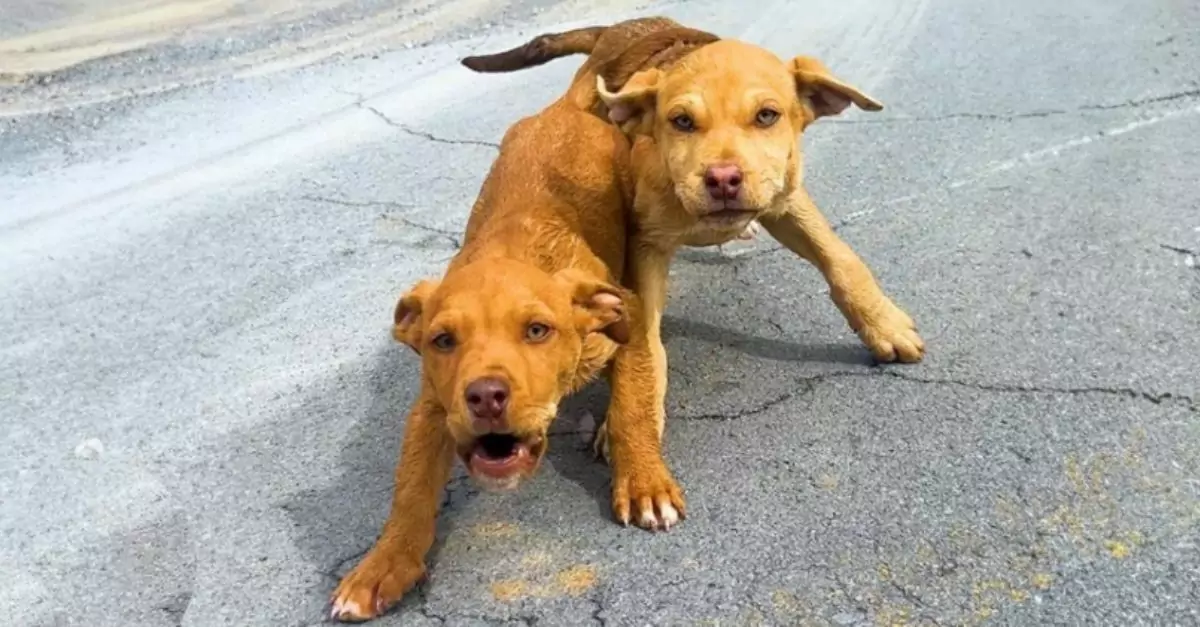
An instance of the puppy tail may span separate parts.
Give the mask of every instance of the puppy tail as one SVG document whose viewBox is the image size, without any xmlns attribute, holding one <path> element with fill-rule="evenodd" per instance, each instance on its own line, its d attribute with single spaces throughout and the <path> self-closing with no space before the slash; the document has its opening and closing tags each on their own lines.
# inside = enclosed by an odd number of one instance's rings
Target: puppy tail
<svg viewBox="0 0 1200 627">
<path fill-rule="evenodd" d="M 551 33 L 540 35 L 520 46 L 501 52 L 487 55 L 471 56 L 461 59 L 462 65 L 476 72 L 510 72 L 540 65 L 561 57 L 576 54 L 590 54 L 595 46 L 596 42 L 608 27 L 604 26 L 594 26 L 558 33 Z"/>
</svg>

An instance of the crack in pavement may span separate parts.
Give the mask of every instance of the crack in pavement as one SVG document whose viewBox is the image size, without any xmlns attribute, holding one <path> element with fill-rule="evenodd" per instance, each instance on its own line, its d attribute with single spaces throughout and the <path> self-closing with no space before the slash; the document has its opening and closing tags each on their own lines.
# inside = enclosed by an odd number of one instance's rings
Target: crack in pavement
<svg viewBox="0 0 1200 627">
<path fill-rule="evenodd" d="M 839 371 L 799 378 L 795 382 L 799 389 L 781 394 L 755 406 L 729 413 L 716 413 L 673 417 L 679 421 L 731 421 L 762 414 L 790 400 L 814 393 L 817 385 L 838 379 L 885 377 L 918 384 L 960 387 L 979 391 L 1016 394 L 1083 395 L 1103 395 L 1149 402 L 1156 405 L 1181 404 L 1191 412 L 1200 413 L 1200 409 L 1192 397 L 1170 392 L 1153 392 L 1124 387 L 1085 386 L 1081 387 L 1063 387 L 1036 385 L 994 384 L 955 379 L 942 379 L 923 377 L 877 366 L 873 371 Z M 868 615 L 871 609 L 860 597 L 852 594 L 851 587 L 836 572 L 831 574 L 834 583 L 849 603 L 860 613 Z M 901 597 L 926 613 L 932 608 L 922 596 L 893 579 L 888 583 Z M 446 624 L 449 618 L 430 610 L 426 591 L 423 584 L 415 591 L 421 598 L 414 609 L 427 619 Z M 336 573 L 349 562 L 357 560 L 366 554 L 369 547 L 337 562 L 332 568 L 317 572 L 328 578 L 338 580 Z M 586 600 L 594 606 L 589 618 L 603 627 L 608 623 L 601 615 L 606 607 L 596 598 L 589 596 Z M 464 476 L 450 480 L 446 489 L 448 502 L 451 493 L 469 484 Z M 591 432 L 576 430 L 550 434 L 550 437 L 580 435 Z M 1017 451 L 1012 452 L 1028 462 L 1027 456 Z M 672 581 L 659 585 L 659 589 L 671 586 Z M 934 618 L 927 615 L 922 617 L 933 622 Z M 509 619 L 523 620 L 520 616 Z"/>
<path fill-rule="evenodd" d="M 1095 395 L 1117 396 L 1138 400 L 1144 400 L 1156 405 L 1172 402 L 1182 404 L 1193 412 L 1200 413 L 1200 408 L 1192 397 L 1171 392 L 1155 392 L 1139 390 L 1127 387 L 1086 386 L 1082 387 L 1065 387 L 1007 384 L 991 384 L 953 379 L 939 379 L 919 377 L 894 370 L 881 370 L 879 375 L 857 372 L 833 373 L 829 376 L 856 377 L 885 376 L 915 383 L 926 384 L 955 386 L 990 392 L 1022 394 Z M 827 377 L 822 375 L 814 378 L 820 380 Z"/>
<path fill-rule="evenodd" d="M 715 421 L 719 422 L 730 421 L 755 416 L 766 412 L 788 401 L 808 394 L 814 391 L 816 380 L 802 380 L 797 383 L 805 385 L 804 389 L 798 391 L 786 392 L 755 406 L 730 413 L 711 413 L 692 415 L 673 416 L 670 420 L 689 422 L 694 421 Z"/>
<path fill-rule="evenodd" d="M 1174 252 L 1181 254 L 1191 255 L 1195 255 L 1200 256 L 1200 252 L 1186 248 L 1171 245 L 1167 244 L 1160 244 L 1160 247 L 1166 250 Z"/>
<path fill-rule="evenodd" d="M 941 379 L 920 377 L 890 369 L 879 369 L 873 372 L 841 371 L 800 378 L 794 382 L 802 389 L 783 393 L 757 405 L 732 412 L 677 416 L 671 419 L 681 421 L 731 421 L 759 415 L 793 399 L 808 395 L 815 391 L 816 385 L 837 379 L 854 378 L 873 378 L 886 377 L 919 384 L 961 387 L 986 392 L 1018 394 L 1097 395 L 1115 396 L 1146 401 L 1156 405 L 1171 403 L 1181 404 L 1193 413 L 1200 413 L 1200 407 L 1192 397 L 1171 392 L 1153 392 L 1124 387 L 1112 387 L 1092 386 L 1071 388 L 1047 386 L 1007 384 L 992 384 L 953 379 Z"/>
<path fill-rule="evenodd" d="M 905 122 L 938 122 L 956 119 L 969 119 L 991 121 L 1004 121 L 1009 122 L 1024 119 L 1042 118 L 1093 111 L 1104 111 L 1137 108 L 1153 104 L 1196 98 L 1200 98 L 1200 89 L 1192 89 L 1116 103 L 1086 104 L 1070 109 L 1049 109 L 1009 113 L 988 113 L 958 112 L 932 116 L 895 116 L 886 118 L 843 120 L 827 120 L 828 123 L 841 124 L 885 124 Z"/>
<path fill-rule="evenodd" d="M 1200 251 L 1198 251 L 1182 247 L 1166 244 L 1159 244 L 1160 248 L 1172 252 L 1177 253 L 1184 256 L 1184 265 L 1193 269 L 1200 270 L 1200 263 L 1196 263 L 1200 256 Z"/>
<path fill-rule="evenodd" d="M 428 132 L 415 129 L 394 120 L 373 106 L 358 102 L 357 106 L 371 112 L 388 125 L 398 129 L 409 135 L 432 142 L 453 145 L 472 145 L 499 149 L 499 143 L 480 140 L 462 139 L 452 139 L 439 137 Z"/>
<path fill-rule="evenodd" d="M 353 201 L 317 195 L 306 194 L 299 197 L 303 200 L 353 207 L 385 207 L 395 209 L 412 209 L 411 205 L 390 201 Z M 444 237 L 449 240 L 455 249 L 462 249 L 462 244 L 458 233 L 451 231 L 423 224 L 398 215 L 389 213 L 382 216 L 394 220 L 412 228 Z"/>
</svg>

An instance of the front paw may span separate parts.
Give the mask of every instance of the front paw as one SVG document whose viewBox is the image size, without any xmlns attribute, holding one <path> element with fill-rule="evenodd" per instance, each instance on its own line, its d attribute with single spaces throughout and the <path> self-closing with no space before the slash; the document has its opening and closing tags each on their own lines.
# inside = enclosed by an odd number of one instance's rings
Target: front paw
<svg viewBox="0 0 1200 627">
<path fill-rule="evenodd" d="M 913 363 L 921 361 L 925 350 L 924 342 L 917 332 L 916 326 L 912 318 L 886 297 L 882 297 L 881 303 L 867 315 L 856 333 L 878 361 Z"/>
<path fill-rule="evenodd" d="M 685 504 L 682 492 L 661 458 L 628 460 L 627 456 L 618 455 L 612 462 L 613 468 L 612 506 L 616 519 L 626 525 L 631 523 L 648 530 L 667 530 L 685 517 Z"/>
<path fill-rule="evenodd" d="M 381 542 L 377 544 L 355 568 L 343 578 L 332 597 L 331 619 L 348 622 L 360 622 L 381 616 L 424 576 L 425 570 L 422 557 L 414 558 Z"/>
</svg>

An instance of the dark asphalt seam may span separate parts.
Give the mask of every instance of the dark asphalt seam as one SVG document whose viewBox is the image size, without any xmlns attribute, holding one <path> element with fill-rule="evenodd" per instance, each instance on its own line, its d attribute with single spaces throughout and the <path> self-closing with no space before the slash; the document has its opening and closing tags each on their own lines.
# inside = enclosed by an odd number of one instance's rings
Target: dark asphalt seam
<svg viewBox="0 0 1200 627">
<path fill-rule="evenodd" d="M 352 207 L 383 207 L 395 209 L 406 209 L 411 207 L 398 202 L 380 201 L 352 201 L 316 195 L 301 195 L 301 199 L 313 202 L 320 202 Z M 462 249 L 461 241 L 457 233 L 415 222 L 395 213 L 388 213 L 381 216 L 401 223 L 412 228 L 444 237 L 457 249 Z"/>
<path fill-rule="evenodd" d="M 788 401 L 808 394 L 814 391 L 814 385 L 819 379 L 802 379 L 798 383 L 805 387 L 798 391 L 786 392 L 755 406 L 730 413 L 714 413 L 672 417 L 668 420 L 677 421 L 730 421 L 755 416 L 766 412 L 775 407 Z"/>
<path fill-rule="evenodd" d="M 1024 394 L 1093 395 L 1108 395 L 1148 401 L 1158 406 L 1168 402 L 1183 404 L 1192 412 L 1200 412 L 1195 400 L 1189 396 L 1167 392 L 1160 393 L 1144 391 L 1123 387 L 1106 387 L 1094 386 L 1071 388 L 1044 386 L 1026 386 L 1010 384 L 991 384 L 951 379 L 942 379 L 924 378 L 889 369 L 880 371 L 881 375 L 916 383 L 955 386 L 990 392 Z M 865 373 L 849 372 L 830 375 L 855 377 L 878 376 Z M 824 377 L 815 377 L 819 380 Z"/>
<path fill-rule="evenodd" d="M 1200 256 L 1200 252 L 1186 248 L 1165 244 L 1158 245 L 1163 249 L 1173 252 L 1185 255 Z"/>
<path fill-rule="evenodd" d="M 802 378 L 795 382 L 802 389 L 784 393 L 755 406 L 730 413 L 714 413 L 674 417 L 670 420 L 687 421 L 731 421 L 754 416 L 764 413 L 790 400 L 807 395 L 813 392 L 817 384 L 841 378 L 863 378 L 888 377 L 918 384 L 953 386 L 988 392 L 1019 394 L 1096 395 L 1116 396 L 1145 401 L 1158 405 L 1170 402 L 1181 404 L 1194 413 L 1200 413 L 1200 409 L 1194 399 L 1188 396 L 1169 392 L 1159 393 L 1136 390 L 1132 388 L 1114 387 L 1091 387 L 1067 388 L 1044 386 L 1025 386 L 1009 384 L 990 384 L 950 379 L 923 378 L 891 369 L 878 368 L 875 372 L 858 372 L 846 371 L 829 373 Z"/>
<path fill-rule="evenodd" d="M 470 145 L 486 147 L 494 149 L 499 149 L 498 143 L 479 140 L 461 139 L 451 139 L 439 137 L 425 131 L 421 131 L 395 121 L 385 114 L 374 107 L 360 103 L 356 103 L 362 108 L 371 112 L 387 124 L 409 135 L 433 142 L 451 145 Z"/>
<path fill-rule="evenodd" d="M 607 620 L 601 615 L 605 609 L 602 603 L 598 599 L 589 597 L 588 600 L 593 606 L 593 610 L 591 613 L 591 618 L 601 627 L 607 627 Z"/>
<path fill-rule="evenodd" d="M 1103 111 L 1136 108 L 1148 105 L 1200 97 L 1200 89 L 1194 89 L 1117 103 L 1109 103 L 1082 105 L 1073 109 L 1051 109 L 1009 113 L 981 113 L 963 112 L 932 116 L 900 116 L 881 118 L 869 118 L 849 120 L 828 120 L 824 123 L 843 124 L 884 124 L 908 122 L 937 122 L 955 119 L 970 119 L 992 121 L 1013 121 L 1023 119 L 1042 118 L 1091 111 Z"/>
</svg>

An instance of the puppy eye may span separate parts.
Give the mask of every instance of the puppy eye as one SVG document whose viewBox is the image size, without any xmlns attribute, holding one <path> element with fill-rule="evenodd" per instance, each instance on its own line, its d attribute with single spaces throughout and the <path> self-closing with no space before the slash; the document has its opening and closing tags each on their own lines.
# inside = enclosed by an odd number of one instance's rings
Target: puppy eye
<svg viewBox="0 0 1200 627">
<path fill-rule="evenodd" d="M 695 130 L 695 123 L 693 118 L 686 114 L 679 114 L 670 118 L 671 124 L 678 130 L 682 132 L 689 133 Z"/>
<path fill-rule="evenodd" d="M 551 332 L 551 328 L 547 325 L 542 323 L 535 322 L 528 325 L 525 333 L 526 339 L 532 342 L 539 342 L 547 338 Z"/>
<path fill-rule="evenodd" d="M 780 117 L 780 113 L 772 109 L 764 108 L 757 113 L 755 120 L 758 125 L 764 128 L 769 127 L 776 123 Z"/>
<path fill-rule="evenodd" d="M 450 352 L 456 345 L 456 341 L 453 335 L 448 332 L 443 332 L 436 335 L 431 342 L 436 349 L 443 352 Z"/>
</svg>

